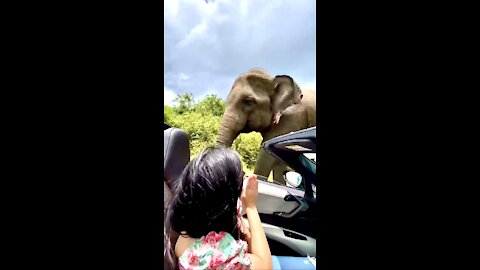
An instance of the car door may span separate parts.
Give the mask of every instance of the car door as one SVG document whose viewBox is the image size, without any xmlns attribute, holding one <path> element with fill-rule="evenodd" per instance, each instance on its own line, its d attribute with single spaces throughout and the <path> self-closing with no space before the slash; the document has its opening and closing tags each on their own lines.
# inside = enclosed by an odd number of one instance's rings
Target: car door
<svg viewBox="0 0 480 270">
<path fill-rule="evenodd" d="M 257 207 L 266 234 L 272 250 L 272 254 L 277 255 L 293 255 L 288 253 L 288 249 L 290 249 L 300 256 L 316 256 L 316 226 L 315 217 L 308 213 L 304 201 L 304 191 L 259 179 L 259 192 L 257 200 Z M 286 253 L 279 254 L 275 254 L 276 249 Z"/>
<path fill-rule="evenodd" d="M 258 176 L 259 182 L 258 190 L 257 207 L 273 255 L 283 255 L 316 256 L 317 221 L 315 215 L 316 200 L 315 194 L 310 191 L 315 190 L 315 185 L 310 186 L 308 194 L 305 191 L 305 185 L 312 185 L 314 174 L 308 174 L 303 168 L 300 173 L 304 190 L 268 181 L 266 177 Z M 280 157 L 285 159 L 286 163 L 290 166 L 288 158 L 297 159 L 304 159 L 303 162 L 311 162 L 309 166 L 316 166 L 311 156 L 316 154 L 311 152 L 306 154 L 292 152 L 292 153 L 281 154 Z M 289 137 L 280 138 L 277 143 L 288 141 Z M 273 145 L 265 144 L 265 147 L 273 147 Z"/>
</svg>

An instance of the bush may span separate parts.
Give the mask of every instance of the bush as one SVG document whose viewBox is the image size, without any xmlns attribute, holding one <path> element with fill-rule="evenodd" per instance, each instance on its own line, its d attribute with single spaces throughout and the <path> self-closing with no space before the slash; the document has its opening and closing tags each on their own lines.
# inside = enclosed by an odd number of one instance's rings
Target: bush
<svg viewBox="0 0 480 270">
<path fill-rule="evenodd" d="M 207 147 L 215 145 L 216 139 L 216 135 L 217 135 L 220 123 L 220 117 L 214 116 L 206 117 L 200 113 L 196 112 L 187 112 L 180 115 L 176 115 L 174 118 L 170 117 L 170 125 L 181 129 L 187 132 L 189 136 L 190 140 L 190 146 L 191 156 L 195 156 L 197 154 L 202 150 Z"/>
<path fill-rule="evenodd" d="M 189 134 L 190 142 L 190 154 L 192 158 L 205 148 L 215 145 L 218 132 L 220 126 L 221 118 L 225 109 L 225 102 L 214 95 L 210 95 L 197 103 L 195 103 L 192 95 L 188 93 L 183 95 L 178 95 L 176 99 L 178 105 L 176 107 L 164 106 L 164 118 L 166 123 L 173 127 L 179 128 L 185 131 Z M 232 148 L 236 150 L 241 156 L 243 168 L 254 169 L 262 139 L 260 133 L 256 132 L 239 135 L 232 145 Z"/>
<path fill-rule="evenodd" d="M 252 132 L 247 134 L 240 134 L 235 140 L 232 145 L 232 148 L 236 150 L 241 156 L 245 166 L 250 169 L 254 169 L 262 140 L 261 134 L 257 132 Z"/>
</svg>

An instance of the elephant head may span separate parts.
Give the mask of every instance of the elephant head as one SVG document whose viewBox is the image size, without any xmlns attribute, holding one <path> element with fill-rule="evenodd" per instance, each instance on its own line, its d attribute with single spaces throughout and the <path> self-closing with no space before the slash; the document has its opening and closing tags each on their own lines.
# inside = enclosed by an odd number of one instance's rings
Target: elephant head
<svg viewBox="0 0 480 270">
<path fill-rule="evenodd" d="M 239 76 L 235 81 L 227 98 L 225 110 L 217 138 L 217 145 L 230 147 L 237 136 L 241 133 L 247 133 L 253 131 L 262 132 L 268 130 L 271 126 L 274 113 L 272 107 L 282 96 L 279 92 L 279 87 L 286 88 L 285 83 L 274 82 L 274 78 L 265 71 L 258 69 L 253 69 Z M 295 87 L 294 81 L 287 76 L 285 76 L 290 83 L 290 87 Z"/>
</svg>

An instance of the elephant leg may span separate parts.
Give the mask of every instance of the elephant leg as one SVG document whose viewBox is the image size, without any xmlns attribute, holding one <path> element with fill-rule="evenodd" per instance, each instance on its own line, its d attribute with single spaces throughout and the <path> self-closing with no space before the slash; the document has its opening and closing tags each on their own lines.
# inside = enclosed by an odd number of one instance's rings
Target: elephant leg
<svg viewBox="0 0 480 270">
<path fill-rule="evenodd" d="M 275 182 L 279 184 L 286 185 L 286 182 L 284 178 L 284 173 L 288 171 L 287 166 L 280 162 L 275 162 L 274 166 L 273 167 L 273 178 Z"/>
<path fill-rule="evenodd" d="M 263 176 L 267 178 L 272 170 L 273 166 L 275 162 L 275 158 L 270 155 L 263 150 L 265 149 L 260 149 L 255 167 L 254 174 Z"/>
<path fill-rule="evenodd" d="M 261 149 L 258 156 L 257 161 L 254 172 L 256 175 L 260 175 L 268 178 L 269 174 L 273 169 L 273 178 L 275 182 L 279 184 L 286 185 L 286 183 L 283 175 L 288 170 L 286 165 L 276 159 L 267 153 L 262 149 Z"/>
</svg>

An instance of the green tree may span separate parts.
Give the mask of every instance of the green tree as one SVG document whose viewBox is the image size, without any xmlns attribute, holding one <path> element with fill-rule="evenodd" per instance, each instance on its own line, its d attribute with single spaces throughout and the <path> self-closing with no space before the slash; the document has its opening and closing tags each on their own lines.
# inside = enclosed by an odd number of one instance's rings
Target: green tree
<svg viewBox="0 0 480 270">
<path fill-rule="evenodd" d="M 188 92 L 186 93 L 181 95 L 179 94 L 175 97 L 174 101 L 178 104 L 175 108 L 175 109 L 179 114 L 183 114 L 190 111 L 192 108 L 194 104 L 194 101 L 193 94 Z"/>
<path fill-rule="evenodd" d="M 195 156 L 202 150 L 207 147 L 212 146 L 215 144 L 218 131 L 220 124 L 220 116 L 206 115 L 193 111 L 182 114 L 176 114 L 172 117 L 170 117 L 170 124 L 175 127 L 179 128 L 185 131 L 189 134 L 190 142 L 190 146 L 191 156 Z"/>
<path fill-rule="evenodd" d="M 190 93 L 176 96 L 177 105 L 173 107 L 169 106 L 164 106 L 164 114 L 165 122 L 170 125 L 181 129 L 189 133 L 191 157 L 196 156 L 199 152 L 208 147 L 215 145 L 218 132 L 220 126 L 221 118 L 225 109 L 225 101 L 212 94 L 195 103 L 193 95 Z M 262 139 L 260 133 L 254 132 L 246 134 L 240 134 L 232 144 L 232 148 L 238 152 L 241 158 L 243 167 L 248 170 L 253 170 L 256 162 Z"/>
<path fill-rule="evenodd" d="M 171 122 L 172 118 L 175 118 L 175 109 L 169 106 L 165 105 L 164 106 L 164 122 L 170 125 L 171 125 Z"/>
<path fill-rule="evenodd" d="M 247 134 L 241 134 L 236 138 L 232 144 L 232 148 L 238 152 L 241 157 L 243 162 L 246 167 L 253 170 L 255 166 L 258 154 L 262 140 L 261 134 L 257 132 L 252 132 Z"/>
<path fill-rule="evenodd" d="M 221 99 L 215 94 L 210 94 L 212 95 L 207 95 L 205 98 L 194 105 L 193 110 L 194 110 L 203 114 L 211 114 L 215 116 L 222 116 L 225 110 L 225 102 Z"/>
</svg>

